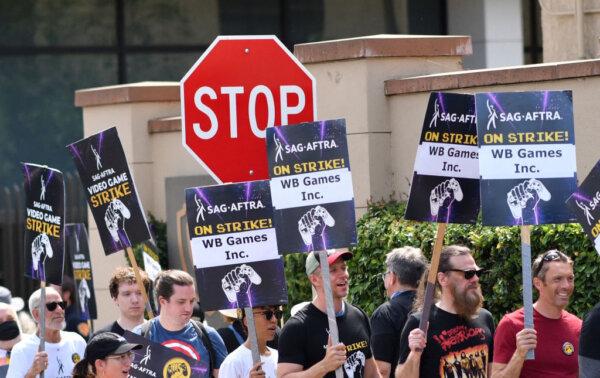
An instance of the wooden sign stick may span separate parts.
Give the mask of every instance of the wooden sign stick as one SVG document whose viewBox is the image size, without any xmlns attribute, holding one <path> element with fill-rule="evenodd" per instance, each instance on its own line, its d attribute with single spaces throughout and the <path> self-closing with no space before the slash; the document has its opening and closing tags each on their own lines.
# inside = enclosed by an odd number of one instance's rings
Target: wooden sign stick
<svg viewBox="0 0 600 378">
<path fill-rule="evenodd" d="M 428 274 L 422 313 L 419 325 L 419 328 L 426 333 L 428 324 L 430 311 L 433 304 L 433 300 L 437 278 L 440 256 L 447 225 L 447 223 L 438 223 L 437 231 Z"/>
<path fill-rule="evenodd" d="M 136 279 L 137 285 L 141 292 L 146 304 L 146 310 L 148 318 L 151 319 L 154 317 L 152 312 L 149 307 L 150 305 L 149 299 L 145 288 L 142 279 L 140 272 L 131 247 L 127 247 L 126 250 L 131 264 L 133 268 Z"/>
</svg>

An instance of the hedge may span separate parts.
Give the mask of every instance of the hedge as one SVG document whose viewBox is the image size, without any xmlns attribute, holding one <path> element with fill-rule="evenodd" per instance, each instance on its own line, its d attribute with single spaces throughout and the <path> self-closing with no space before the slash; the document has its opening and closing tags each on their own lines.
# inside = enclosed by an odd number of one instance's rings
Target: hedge
<svg viewBox="0 0 600 378">
<path fill-rule="evenodd" d="M 349 262 L 350 280 L 350 291 L 349 300 L 371 314 L 375 308 L 385 301 L 383 283 L 379 275 L 383 272 L 386 253 L 394 248 L 408 245 L 418 247 L 430 258 L 436 228 L 436 224 L 407 221 L 403 219 L 405 204 L 400 202 L 370 203 L 367 213 L 357 222 L 358 244 L 353 250 L 354 258 Z M 519 227 L 484 227 L 479 223 L 475 225 L 449 225 L 445 237 L 445 244 L 463 244 L 470 248 L 478 265 L 487 271 L 480 281 L 485 300 L 484 306 L 493 313 L 496 322 L 505 314 L 522 306 L 522 283 Z M 579 224 L 561 224 L 531 227 L 532 257 L 552 248 L 561 250 L 574 260 L 575 290 L 568 310 L 582 318 L 600 299 L 600 272 L 598 268 L 600 258 Z M 287 255 L 285 259 L 286 278 L 288 286 L 289 303 L 293 304 L 311 299 L 311 290 L 304 271 L 304 255 Z"/>
</svg>

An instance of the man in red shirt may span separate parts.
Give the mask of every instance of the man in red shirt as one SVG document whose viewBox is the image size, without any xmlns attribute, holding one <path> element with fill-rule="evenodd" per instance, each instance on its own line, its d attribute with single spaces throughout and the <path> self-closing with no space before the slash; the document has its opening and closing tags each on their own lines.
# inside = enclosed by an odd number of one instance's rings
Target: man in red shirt
<svg viewBox="0 0 600 378">
<path fill-rule="evenodd" d="M 492 373 L 493 378 L 515 377 L 578 378 L 578 346 L 582 320 L 565 310 L 574 289 L 573 261 L 565 254 L 557 250 L 550 250 L 536 258 L 533 264 L 533 284 L 539 293 L 539 298 L 534 304 L 534 329 L 524 329 L 524 321 L 523 308 L 504 316 L 497 327 L 494 342 L 494 351 Z M 535 360 L 525 360 L 526 353 L 535 348 Z"/>
</svg>

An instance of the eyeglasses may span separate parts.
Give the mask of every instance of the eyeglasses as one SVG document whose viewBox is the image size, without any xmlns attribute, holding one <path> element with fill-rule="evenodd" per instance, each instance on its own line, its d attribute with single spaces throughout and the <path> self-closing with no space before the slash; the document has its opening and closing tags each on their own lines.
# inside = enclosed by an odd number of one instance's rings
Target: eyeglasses
<svg viewBox="0 0 600 378">
<path fill-rule="evenodd" d="M 132 361 L 134 358 L 134 352 L 130 351 L 122 354 L 107 356 L 106 359 L 112 359 L 117 360 L 122 363 Z"/>
<path fill-rule="evenodd" d="M 52 312 L 55 311 L 58 306 L 60 306 L 63 310 L 65 309 L 67 304 L 66 301 L 62 301 L 58 302 L 54 301 L 56 302 L 49 302 L 45 304 L 48 311 Z"/>
<path fill-rule="evenodd" d="M 546 262 L 555 261 L 560 259 L 561 258 L 559 254 L 556 250 L 552 250 L 547 252 L 543 255 L 541 260 L 534 272 L 533 276 L 536 277 L 540 272 L 545 261 Z"/>
<path fill-rule="evenodd" d="M 385 281 L 387 275 L 393 272 L 390 271 L 388 270 L 384 273 L 380 273 L 379 276 L 381 279 Z"/>
<path fill-rule="evenodd" d="M 276 309 L 278 310 L 267 310 L 260 312 L 253 313 L 257 315 L 260 314 L 264 315 L 267 321 L 270 321 L 274 315 L 276 319 L 279 320 L 281 319 L 283 315 L 283 311 Z"/>
<path fill-rule="evenodd" d="M 467 270 L 455 269 L 449 269 L 446 271 L 450 271 L 461 272 L 464 274 L 464 279 L 469 280 L 475 276 L 480 277 L 486 272 L 482 269 L 471 269 Z"/>
</svg>

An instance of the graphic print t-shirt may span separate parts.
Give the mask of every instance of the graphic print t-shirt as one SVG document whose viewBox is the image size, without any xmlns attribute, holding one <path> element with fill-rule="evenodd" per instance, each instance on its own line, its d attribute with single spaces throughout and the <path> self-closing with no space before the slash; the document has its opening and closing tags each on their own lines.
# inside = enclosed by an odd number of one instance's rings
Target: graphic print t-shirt
<svg viewBox="0 0 600 378">
<path fill-rule="evenodd" d="M 279 363 L 290 363 L 302 365 L 304 371 L 324 358 L 328 339 L 328 325 L 327 316 L 311 303 L 298 312 L 284 325 L 279 341 Z M 346 346 L 347 358 L 346 362 L 342 367 L 345 378 L 364 377 L 364 369 L 366 361 L 372 356 L 370 344 L 370 328 L 367 316 L 359 309 L 345 302 L 345 311 L 343 315 L 336 317 L 340 341 Z M 325 377 L 334 378 L 336 373 L 330 371 Z"/>
<path fill-rule="evenodd" d="M 419 376 L 423 378 L 444 377 L 488 377 L 487 372 L 493 356 L 493 343 L 494 325 L 492 315 L 486 310 L 481 308 L 478 317 L 467 320 L 459 316 L 445 311 L 433 305 L 431 311 L 427 336 L 427 345 L 421 356 L 420 371 Z M 410 351 L 408 344 L 408 336 L 411 331 L 419 326 L 421 313 L 417 313 L 410 316 L 402 332 L 400 340 L 400 351 L 399 364 L 403 364 L 406 360 Z"/>
<path fill-rule="evenodd" d="M 150 340 L 157 342 L 164 346 L 182 353 L 201 362 L 201 363 L 208 370 L 210 362 L 209 352 L 203 343 L 201 335 L 198 335 L 191 321 L 180 331 L 169 331 L 162 327 L 157 317 L 150 321 Z M 215 350 L 215 359 L 216 365 L 212 368 L 218 369 L 227 354 L 224 343 L 214 328 L 205 326 L 206 330 Z"/>
</svg>

